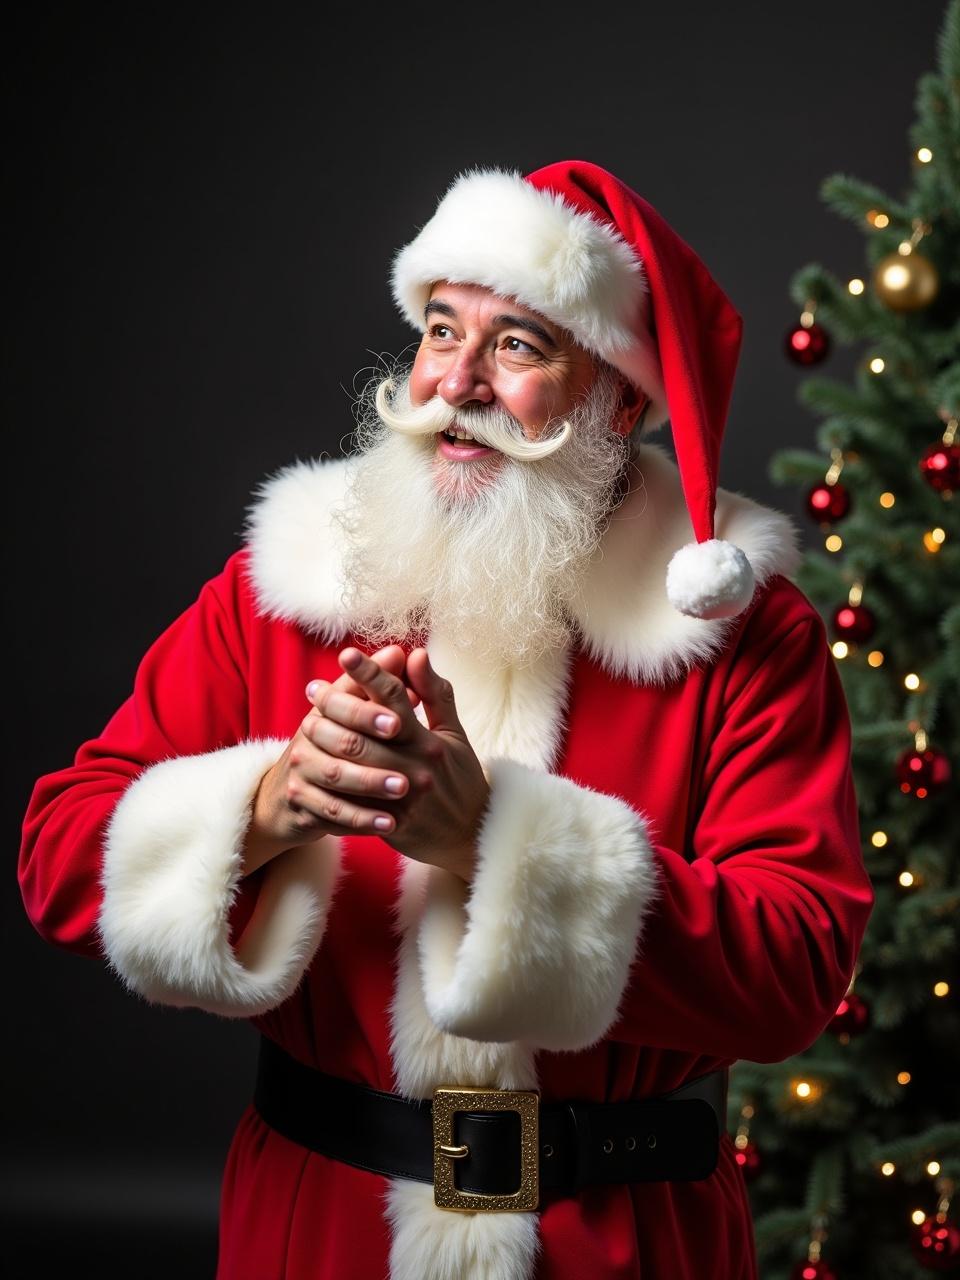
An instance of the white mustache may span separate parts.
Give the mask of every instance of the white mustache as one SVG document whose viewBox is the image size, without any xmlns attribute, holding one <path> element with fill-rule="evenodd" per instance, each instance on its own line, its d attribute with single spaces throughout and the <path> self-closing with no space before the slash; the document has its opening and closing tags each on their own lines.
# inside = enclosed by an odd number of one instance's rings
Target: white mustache
<svg viewBox="0 0 960 1280">
<path fill-rule="evenodd" d="M 437 434 L 458 424 L 469 431 L 480 442 L 490 446 L 518 461 L 535 461 L 549 457 L 564 446 L 572 433 L 571 423 L 565 420 L 559 433 L 546 440 L 530 441 L 507 428 L 502 421 L 504 414 L 500 411 L 487 412 L 475 408 L 465 411 L 450 405 L 437 395 L 424 404 L 400 409 L 392 406 L 387 396 L 396 387 L 393 379 L 387 378 L 377 386 L 375 398 L 376 409 L 385 426 L 403 435 L 414 436 Z"/>
</svg>

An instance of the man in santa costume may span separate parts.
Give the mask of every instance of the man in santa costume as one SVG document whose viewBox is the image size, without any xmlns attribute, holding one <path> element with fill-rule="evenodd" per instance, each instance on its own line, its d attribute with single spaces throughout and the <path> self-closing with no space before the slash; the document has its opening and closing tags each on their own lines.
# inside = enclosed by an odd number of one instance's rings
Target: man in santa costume
<svg viewBox="0 0 960 1280">
<path fill-rule="evenodd" d="M 256 1094 L 236 1130 L 223 1179 L 218 1280 L 615 1280 L 746 1280 L 756 1274 L 749 1204 L 724 1114 L 726 1070 L 735 1059 L 779 1062 L 813 1043 L 846 993 L 875 896 L 862 862 L 845 698 L 819 615 L 790 578 L 800 556 L 789 518 L 717 485 L 720 447 L 741 339 L 741 319 L 699 259 L 646 201 L 602 168 L 576 160 L 525 175 L 495 169 L 461 174 L 393 265 L 393 296 L 422 337 L 414 360 L 363 394 L 353 455 L 288 465 L 265 482 L 252 505 L 245 543 L 143 657 L 131 696 L 70 766 L 37 781 L 25 823 L 19 876 L 33 924 L 54 943 L 107 960 L 128 987 L 149 1001 L 250 1019 L 263 1035 Z M 669 418 L 678 462 L 647 436 Z"/>
</svg>

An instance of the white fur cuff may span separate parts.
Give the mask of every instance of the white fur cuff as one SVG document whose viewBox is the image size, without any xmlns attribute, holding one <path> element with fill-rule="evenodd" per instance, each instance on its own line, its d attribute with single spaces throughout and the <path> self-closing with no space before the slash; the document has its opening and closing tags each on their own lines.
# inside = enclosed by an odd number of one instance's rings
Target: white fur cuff
<svg viewBox="0 0 960 1280">
<path fill-rule="evenodd" d="M 433 1021 L 446 1031 L 478 1041 L 521 1041 L 547 1050 L 578 1050 L 597 1042 L 614 1022 L 647 914 L 659 888 L 646 820 L 622 800 L 507 759 L 487 761 L 492 798 L 479 835 L 477 871 L 470 887 L 447 873 L 431 871 L 419 936 L 420 965 L 426 1006 Z"/>
<path fill-rule="evenodd" d="M 108 961 L 128 987 L 152 1002 L 201 1009 L 228 1016 L 256 1016 L 280 1004 L 294 992 L 321 940 L 340 863 L 339 841 L 330 836 L 288 852 L 266 864 L 254 913 L 234 951 L 230 943 L 230 912 L 240 881 L 242 845 L 259 780 L 282 753 L 288 740 L 269 739 L 248 741 L 203 754 L 170 758 L 150 766 L 124 790 L 106 829 L 102 875 L 103 900 L 97 925 Z"/>
</svg>

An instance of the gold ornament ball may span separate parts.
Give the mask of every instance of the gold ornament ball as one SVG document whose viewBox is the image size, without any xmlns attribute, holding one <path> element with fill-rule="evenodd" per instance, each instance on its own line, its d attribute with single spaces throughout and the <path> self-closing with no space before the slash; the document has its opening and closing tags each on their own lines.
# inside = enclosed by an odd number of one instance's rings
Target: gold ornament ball
<svg viewBox="0 0 960 1280">
<path fill-rule="evenodd" d="M 904 256 L 895 252 L 883 258 L 874 269 L 873 283 L 875 291 L 886 306 L 895 311 L 911 311 L 921 309 L 929 305 L 937 295 L 939 288 L 939 277 L 931 260 L 916 252 Z"/>
</svg>

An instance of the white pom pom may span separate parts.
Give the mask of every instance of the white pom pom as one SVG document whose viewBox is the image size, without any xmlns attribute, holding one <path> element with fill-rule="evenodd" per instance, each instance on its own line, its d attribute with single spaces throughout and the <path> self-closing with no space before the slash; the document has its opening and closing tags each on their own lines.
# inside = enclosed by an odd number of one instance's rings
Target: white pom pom
<svg viewBox="0 0 960 1280">
<path fill-rule="evenodd" d="M 668 566 L 666 577 L 667 596 L 673 606 L 682 613 L 702 619 L 713 619 L 734 616 L 742 611 L 752 598 L 755 585 L 753 570 L 744 552 L 735 545 L 720 539 L 710 539 L 701 543 L 695 542 L 684 545 L 675 552 Z"/>
</svg>

